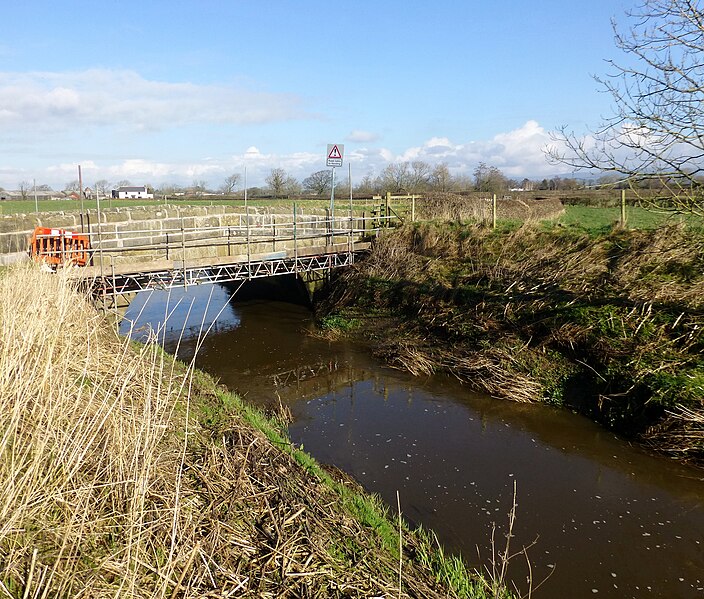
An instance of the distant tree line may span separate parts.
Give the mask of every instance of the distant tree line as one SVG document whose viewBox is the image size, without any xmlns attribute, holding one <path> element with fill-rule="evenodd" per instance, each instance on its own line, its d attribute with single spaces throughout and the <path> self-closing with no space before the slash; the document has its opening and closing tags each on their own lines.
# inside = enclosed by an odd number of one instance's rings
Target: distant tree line
<svg viewBox="0 0 704 599">
<path fill-rule="evenodd" d="M 501 194 L 514 190 L 560 190 L 577 189 L 584 184 L 576 179 L 555 177 L 538 181 L 532 181 L 526 178 L 520 181 L 509 178 L 497 167 L 481 163 L 476 167 L 471 175 L 453 175 L 445 162 L 434 166 L 424 161 L 405 161 L 388 164 L 379 175 L 366 174 L 352 189 L 355 194 L 365 195 L 382 194 L 386 192 L 397 194 L 418 194 L 432 191 L 449 192 L 476 191 Z M 330 195 L 333 182 L 331 169 L 317 170 L 300 181 L 281 168 L 272 168 L 265 178 L 265 187 L 248 187 L 248 197 L 266 196 L 279 198 L 305 195 L 325 197 Z M 238 173 L 227 177 L 217 191 L 226 194 L 242 194 L 239 184 L 242 179 Z M 157 192 L 168 194 L 179 192 L 197 195 L 201 186 L 195 183 L 186 189 L 171 185 L 161 187 Z M 350 181 L 345 177 L 335 180 L 336 189 L 348 191 Z"/>
<path fill-rule="evenodd" d="M 389 192 L 396 194 L 419 194 L 429 192 L 460 192 L 473 191 L 500 195 L 515 191 L 570 191 L 590 187 L 601 187 L 619 189 L 632 187 L 634 182 L 611 173 L 586 181 L 573 178 L 556 176 L 539 180 L 509 178 L 497 167 L 480 162 L 470 175 L 461 174 L 453 175 L 445 162 L 433 166 L 422 160 L 389 163 L 378 175 L 367 174 L 352 188 L 354 193 L 360 195 L 382 194 Z M 249 197 L 271 197 L 280 198 L 302 196 L 330 197 L 333 180 L 331 169 L 317 170 L 300 181 L 281 168 L 273 168 L 268 173 L 263 187 L 247 187 Z M 147 184 L 147 189 L 159 196 L 169 196 L 180 195 L 198 197 L 208 194 L 234 195 L 243 196 L 242 174 L 232 173 L 226 177 L 218 187 L 212 189 L 206 180 L 198 179 L 185 186 L 173 183 L 165 183 L 157 187 Z M 104 178 L 93 183 L 90 188 L 84 188 L 84 193 L 108 197 L 112 189 L 133 185 L 129 180 L 121 180 L 111 184 Z M 18 184 L 18 189 L 23 199 L 28 199 L 34 187 L 30 182 L 23 181 Z M 77 178 L 65 184 L 63 191 L 68 194 L 80 190 Z M 349 180 L 342 178 L 335 181 L 335 187 L 345 193 L 349 188 Z M 657 182 L 651 179 L 637 183 L 643 188 L 646 184 L 652 188 Z M 48 184 L 36 185 L 37 191 L 52 191 Z"/>
</svg>

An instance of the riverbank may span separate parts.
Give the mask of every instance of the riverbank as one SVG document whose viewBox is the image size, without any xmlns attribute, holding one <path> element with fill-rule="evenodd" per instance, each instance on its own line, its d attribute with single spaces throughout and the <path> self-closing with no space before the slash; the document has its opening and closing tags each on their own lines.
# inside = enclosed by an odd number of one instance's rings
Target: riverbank
<svg viewBox="0 0 704 599">
<path fill-rule="evenodd" d="M 324 468 L 286 439 L 282 421 L 267 419 L 193 367 L 173 360 L 153 342 L 139 346 L 122 338 L 65 277 L 22 266 L 0 276 L 0 394 L 3 415 L 0 439 L 0 511 L 0 583 L 7 596 L 176 597 L 369 597 L 482 597 L 507 596 L 498 584 L 470 574 L 458 560 L 443 556 L 424 532 L 412 532 L 341 472 Z"/>
<path fill-rule="evenodd" d="M 380 238 L 371 256 L 352 271 L 341 275 L 320 307 L 323 325 L 333 335 L 341 330 L 371 340 L 376 352 L 390 364 L 421 375 L 446 370 L 481 391 L 515 401 L 551 403 L 583 413 L 607 427 L 677 459 L 704 464 L 704 369 L 702 327 L 704 323 L 704 238 L 701 233 L 677 225 L 652 231 L 615 230 L 596 236 L 563 227 L 539 225 L 493 231 L 474 226 L 447 223 L 408 225 Z"/>
</svg>

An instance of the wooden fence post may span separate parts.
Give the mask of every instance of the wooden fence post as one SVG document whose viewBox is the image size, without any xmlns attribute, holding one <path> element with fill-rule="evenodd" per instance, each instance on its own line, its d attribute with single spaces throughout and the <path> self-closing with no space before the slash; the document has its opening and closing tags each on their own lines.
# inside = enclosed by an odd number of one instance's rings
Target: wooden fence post
<svg viewBox="0 0 704 599">
<path fill-rule="evenodd" d="M 622 188 L 621 193 L 620 219 L 620 226 L 625 228 L 626 224 L 626 190 Z"/>
<path fill-rule="evenodd" d="M 297 217 L 296 213 L 297 211 L 296 206 L 296 202 L 293 202 L 293 227 L 294 249 L 294 272 L 297 273 L 298 271 L 298 253 L 297 230 Z"/>
</svg>

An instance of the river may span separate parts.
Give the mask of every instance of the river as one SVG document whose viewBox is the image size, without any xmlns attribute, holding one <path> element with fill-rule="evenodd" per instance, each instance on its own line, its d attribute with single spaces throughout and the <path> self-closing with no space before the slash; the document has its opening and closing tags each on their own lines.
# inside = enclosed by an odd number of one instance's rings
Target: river
<svg viewBox="0 0 704 599">
<path fill-rule="evenodd" d="M 294 418 L 289 428 L 290 438 L 322 462 L 339 466 L 395 509 L 398 491 L 402 511 L 409 522 L 433 529 L 446 549 L 461 554 L 472 567 L 491 568 L 492 532 L 496 551 L 504 549 L 515 489 L 516 516 L 510 548 L 512 553 L 527 547 L 530 570 L 522 554 L 510 561 L 507 575 L 524 593 L 544 581 L 533 596 L 548 599 L 599 597 L 611 598 L 642 597 L 685 598 L 704 597 L 704 472 L 646 453 L 580 416 L 541 405 L 516 404 L 476 394 L 447 376 L 417 377 L 388 368 L 373 359 L 362 346 L 316 338 L 312 314 L 304 306 L 264 299 L 228 302 L 230 290 L 219 286 L 205 286 L 186 290 L 140 293 L 130 306 L 120 330 L 138 337 L 171 315 L 157 335 L 165 349 L 188 361 L 199 347 L 195 364 L 247 399 L 266 408 L 288 405 Z"/>
</svg>

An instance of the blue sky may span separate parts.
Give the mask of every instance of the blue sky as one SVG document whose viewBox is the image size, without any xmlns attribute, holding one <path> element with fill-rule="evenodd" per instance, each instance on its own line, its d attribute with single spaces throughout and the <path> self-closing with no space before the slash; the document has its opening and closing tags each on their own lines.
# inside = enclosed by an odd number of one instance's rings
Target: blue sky
<svg viewBox="0 0 704 599">
<path fill-rule="evenodd" d="M 580 132 L 610 113 L 610 98 L 599 91 L 591 75 L 607 72 L 606 59 L 620 57 L 613 43 L 610 18 L 625 21 L 624 12 L 636 2 L 625 0 L 384 1 L 240 0 L 164 1 L 160 0 L 38 1 L 3 2 L 0 44 L 0 186 L 14 190 L 23 179 L 60 188 L 77 176 L 77 164 L 83 165 L 84 181 L 129 179 L 134 184 L 190 183 L 202 179 L 216 189 L 228 174 L 247 172 L 250 185 L 261 185 L 271 168 L 282 168 L 299 179 L 323 168 L 327 143 L 345 144 L 345 177 L 350 162 L 354 181 L 379 172 L 390 162 L 413 160 L 447 163 L 454 174 L 470 175 L 479 161 L 499 167 L 512 178 L 540 177 L 561 172 L 546 162 L 541 149 L 550 142 L 549 132 L 564 124 Z"/>
</svg>

